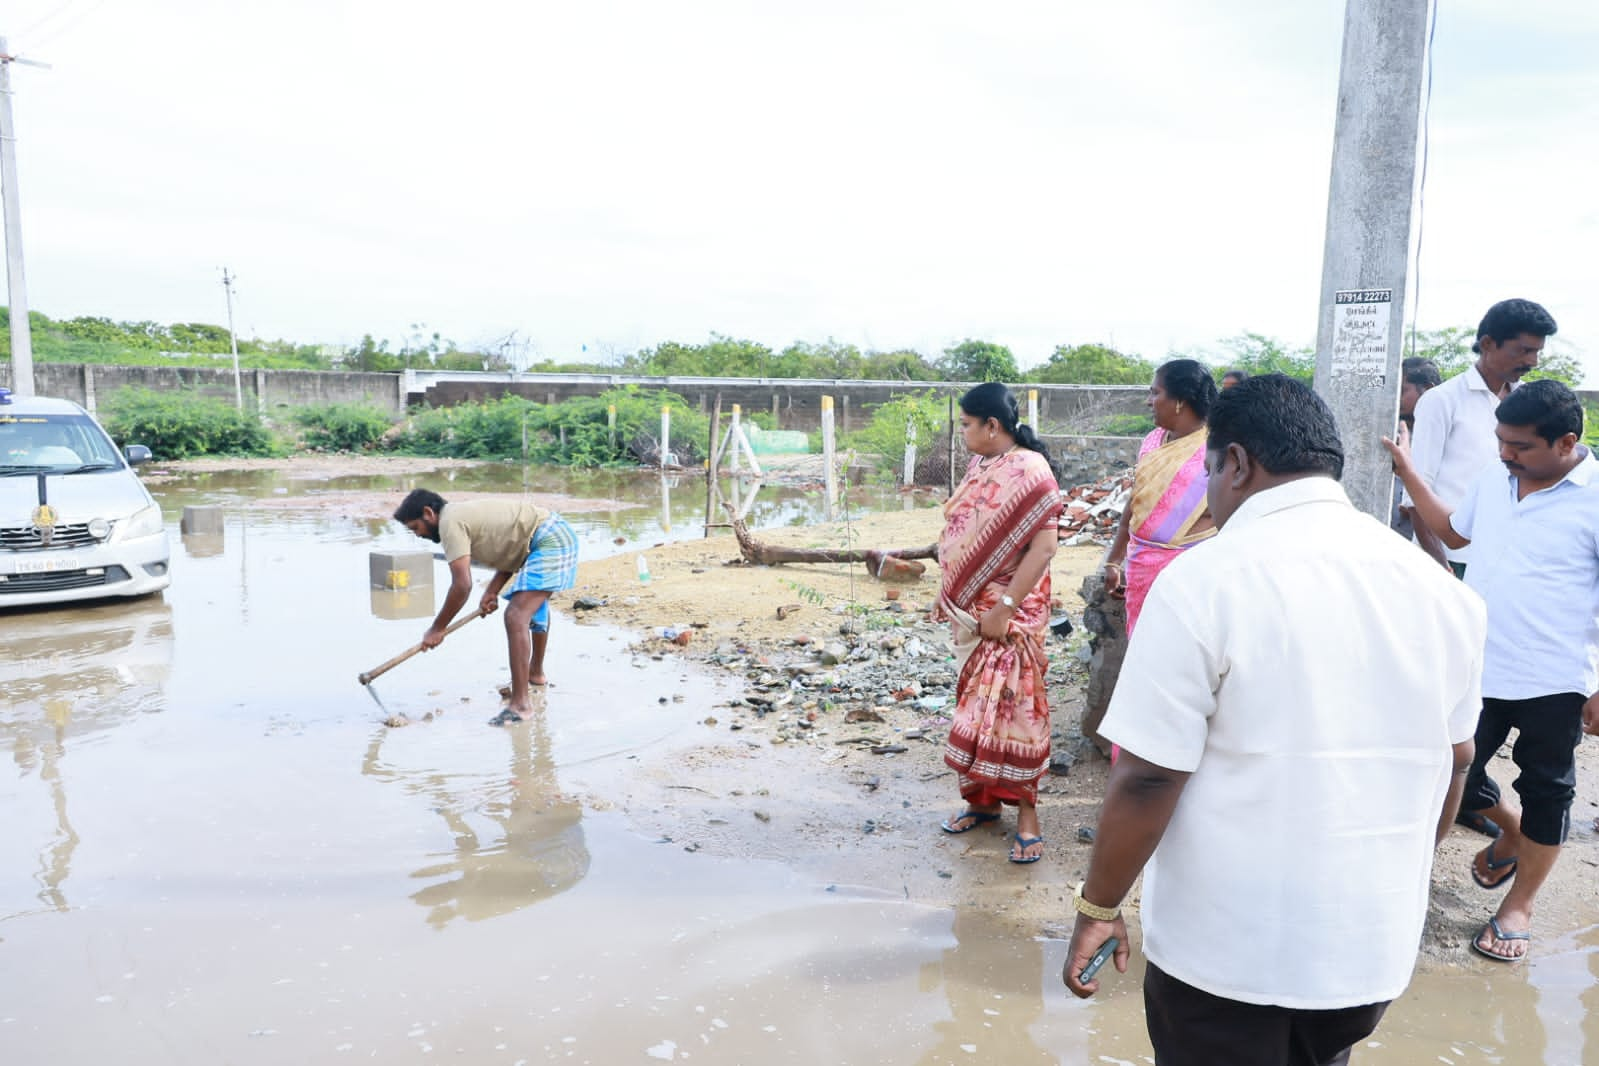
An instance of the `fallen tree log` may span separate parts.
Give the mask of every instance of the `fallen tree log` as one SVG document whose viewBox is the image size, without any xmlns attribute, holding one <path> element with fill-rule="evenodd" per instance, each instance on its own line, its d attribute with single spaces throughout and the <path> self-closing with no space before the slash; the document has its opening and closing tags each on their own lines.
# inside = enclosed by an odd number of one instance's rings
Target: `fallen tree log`
<svg viewBox="0 0 1599 1066">
<path fill-rule="evenodd" d="M 723 504 L 729 513 L 734 533 L 745 561 L 761 565 L 774 565 L 782 563 L 821 563 L 866 562 L 873 576 L 885 576 L 884 570 L 886 559 L 912 560 L 937 559 L 937 544 L 905 549 L 833 549 L 793 548 L 767 544 L 755 538 L 727 504 Z"/>
</svg>

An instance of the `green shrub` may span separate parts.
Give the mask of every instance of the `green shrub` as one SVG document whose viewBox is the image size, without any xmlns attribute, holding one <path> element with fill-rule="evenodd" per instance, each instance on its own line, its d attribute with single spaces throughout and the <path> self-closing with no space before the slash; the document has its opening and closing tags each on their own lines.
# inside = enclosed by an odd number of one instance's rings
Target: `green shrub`
<svg viewBox="0 0 1599 1066">
<path fill-rule="evenodd" d="M 907 424 L 915 424 L 918 449 L 925 454 L 931 448 L 946 441 L 948 432 L 949 405 L 947 396 L 929 391 L 897 396 L 873 409 L 871 421 L 866 427 L 848 434 L 842 445 L 877 460 L 885 467 L 896 470 L 903 459 L 908 437 Z"/>
<path fill-rule="evenodd" d="M 149 447 L 157 458 L 172 460 L 209 455 L 244 456 L 271 456 L 282 452 L 257 412 L 238 409 L 228 401 L 185 391 L 159 391 L 130 386 L 114 393 L 106 404 L 105 428 L 120 445 L 137 443 Z"/>
<path fill-rule="evenodd" d="M 353 452 L 372 449 L 391 426 L 390 417 L 382 410 L 372 405 L 336 403 L 322 406 L 299 408 L 290 413 L 290 419 L 302 428 L 304 444 L 308 447 L 326 451 Z"/>
<path fill-rule="evenodd" d="M 1101 435 L 1127 437 L 1144 437 L 1156 427 L 1152 416 L 1129 413 L 1110 415 L 1101 423 L 1099 430 Z"/>
<path fill-rule="evenodd" d="M 671 450 L 684 466 L 704 460 L 709 420 L 674 393 L 627 388 L 611 390 L 597 397 L 580 397 L 549 406 L 511 395 L 481 403 L 465 403 L 446 408 L 426 408 L 414 414 L 396 449 L 418 455 L 492 459 L 515 459 L 583 467 L 631 465 L 654 449 L 660 430 L 661 407 L 671 408 Z M 615 433 L 609 431 L 608 409 L 613 403 L 617 408 Z"/>
</svg>

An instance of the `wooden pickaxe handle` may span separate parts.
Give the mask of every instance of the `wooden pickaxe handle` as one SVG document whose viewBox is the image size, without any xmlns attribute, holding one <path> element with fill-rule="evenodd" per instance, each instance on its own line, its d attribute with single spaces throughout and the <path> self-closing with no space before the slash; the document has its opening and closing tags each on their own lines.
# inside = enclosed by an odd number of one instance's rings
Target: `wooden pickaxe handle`
<svg viewBox="0 0 1599 1066">
<path fill-rule="evenodd" d="M 378 677 L 424 650 L 424 646 L 420 642 L 371 670 L 357 676 L 362 685 L 367 685 Z M 481 609 L 451 624 L 444 632 L 447 636 L 474 620 L 489 613 Z"/>
</svg>

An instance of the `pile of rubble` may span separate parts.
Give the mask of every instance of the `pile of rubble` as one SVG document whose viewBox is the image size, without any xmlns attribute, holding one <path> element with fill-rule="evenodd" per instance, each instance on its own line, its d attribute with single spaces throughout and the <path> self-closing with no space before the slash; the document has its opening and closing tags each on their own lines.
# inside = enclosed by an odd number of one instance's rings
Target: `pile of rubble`
<svg viewBox="0 0 1599 1066">
<path fill-rule="evenodd" d="M 834 635 L 800 633 L 783 640 L 752 642 L 725 639 L 712 650 L 695 655 L 745 678 L 746 691 L 727 705 L 730 720 L 717 722 L 714 716 L 704 724 L 762 733 L 770 744 L 799 743 L 836 750 L 858 747 L 878 756 L 905 753 L 907 741 L 941 745 L 956 685 L 947 626 L 929 623 L 924 610 L 915 603 L 889 602 L 868 612 L 833 608 L 839 622 Z M 658 632 L 655 640 L 646 640 L 640 649 L 659 655 L 669 650 Z"/>
<path fill-rule="evenodd" d="M 838 627 L 830 634 L 795 633 L 792 637 L 756 642 L 724 640 L 713 649 L 690 649 L 659 631 L 635 647 L 657 658 L 682 650 L 744 678 L 745 691 L 703 721 L 705 725 L 756 735 L 769 744 L 809 745 L 824 751 L 823 762 L 831 763 L 858 753 L 868 756 L 896 756 L 925 744 L 935 760 L 949 728 L 957 681 L 948 625 L 929 621 L 924 606 L 899 599 L 872 609 L 834 607 Z M 1074 756 L 1064 753 L 1054 771 L 1063 774 Z"/>
<path fill-rule="evenodd" d="M 1091 483 L 1076 486 L 1061 493 L 1065 507 L 1059 522 L 1060 541 L 1064 545 L 1107 544 L 1114 538 L 1117 524 L 1130 498 L 1134 474 L 1128 472 Z"/>
</svg>

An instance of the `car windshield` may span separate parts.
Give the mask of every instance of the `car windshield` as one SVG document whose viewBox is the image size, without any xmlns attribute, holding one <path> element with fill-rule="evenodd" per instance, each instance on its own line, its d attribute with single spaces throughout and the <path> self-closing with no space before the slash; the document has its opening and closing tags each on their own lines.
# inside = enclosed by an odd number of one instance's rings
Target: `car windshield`
<svg viewBox="0 0 1599 1066">
<path fill-rule="evenodd" d="M 111 441 L 92 419 L 85 415 L 63 414 L 18 414 L 0 413 L 0 477 L 31 473 L 69 473 L 122 468 L 122 460 Z"/>
</svg>

